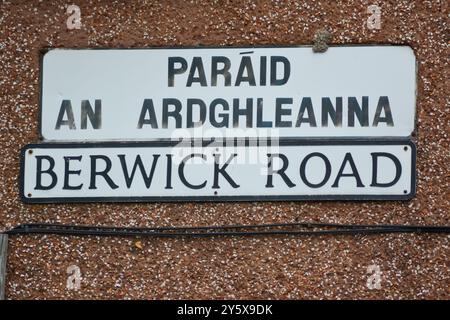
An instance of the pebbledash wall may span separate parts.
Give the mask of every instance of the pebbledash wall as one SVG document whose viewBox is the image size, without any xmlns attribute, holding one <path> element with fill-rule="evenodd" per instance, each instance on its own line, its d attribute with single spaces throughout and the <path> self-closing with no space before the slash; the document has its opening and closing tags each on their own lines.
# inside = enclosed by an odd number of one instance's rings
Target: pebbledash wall
<svg viewBox="0 0 450 320">
<path fill-rule="evenodd" d="M 52 222 L 88 225 L 141 226 L 161 226 L 241 224 L 298 221 L 316 221 L 338 223 L 448 225 L 450 220 L 449 173 L 449 132 L 448 95 L 449 87 L 447 1 L 178 1 L 3 1 L 0 5 L 0 146 L 2 150 L 0 166 L 0 231 L 7 230 L 21 223 Z M 202 46 L 311 45 L 317 30 L 325 28 L 331 32 L 333 45 L 364 44 L 398 44 L 412 46 L 418 62 L 417 97 L 417 129 L 414 138 L 417 148 L 417 194 L 411 201 L 322 201 L 221 203 L 25 204 L 20 201 L 18 182 L 20 147 L 38 141 L 39 59 L 47 48 L 138 48 L 154 46 Z M 44 236 L 10 236 L 5 296 L 10 299 L 66 298 L 340 298 L 450 298 L 448 261 L 450 238 L 446 235 L 392 234 L 369 236 L 273 237 L 194 239 L 150 239 Z M 80 13 L 82 26 L 77 26 L 70 17 Z M 67 14 L 67 7 L 74 3 L 79 9 Z"/>
</svg>

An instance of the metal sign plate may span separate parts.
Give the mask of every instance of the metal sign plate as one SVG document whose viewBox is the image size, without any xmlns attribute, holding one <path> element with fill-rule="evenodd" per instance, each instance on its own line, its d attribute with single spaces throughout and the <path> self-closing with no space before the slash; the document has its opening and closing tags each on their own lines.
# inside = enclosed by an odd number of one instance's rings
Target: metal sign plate
<svg viewBox="0 0 450 320">
<path fill-rule="evenodd" d="M 55 49 L 46 53 L 42 58 L 41 107 L 40 125 L 42 138 L 49 141 L 150 141 L 186 138 L 281 137 L 407 137 L 414 131 L 416 86 L 416 61 L 412 48 L 405 46 L 348 46 L 344 47 L 330 47 L 326 53 L 314 54 L 310 47 L 227 48 L 88 49 Z"/>
<path fill-rule="evenodd" d="M 408 141 L 324 141 L 316 140 L 304 141 L 286 140 L 273 147 L 247 140 L 244 145 L 222 143 L 179 144 L 171 142 L 135 143 L 34 144 L 24 147 L 21 156 L 21 198 L 27 203 L 52 202 L 201 201 L 280 200 L 330 200 L 409 199 L 415 194 L 415 164 L 416 150 L 414 144 Z"/>
</svg>

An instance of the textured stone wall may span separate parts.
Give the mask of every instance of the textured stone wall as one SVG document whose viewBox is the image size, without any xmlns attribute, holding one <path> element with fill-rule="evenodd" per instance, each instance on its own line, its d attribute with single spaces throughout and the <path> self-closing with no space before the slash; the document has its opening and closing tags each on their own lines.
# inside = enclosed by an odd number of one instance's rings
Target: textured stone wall
<svg viewBox="0 0 450 320">
<path fill-rule="evenodd" d="M 449 86 L 448 9 L 446 1 L 324 1 L 83 1 L 18 1 L 1 1 L 0 9 L 0 230 L 6 230 L 20 223 L 42 222 L 126 226 L 158 226 L 240 224 L 297 221 L 317 221 L 337 223 L 393 224 L 449 224 L 450 216 L 449 175 L 449 127 L 448 98 Z M 335 202 L 179 203 L 24 205 L 18 194 L 19 150 L 24 145 L 38 140 L 39 58 L 46 48 L 105 47 L 301 45 L 312 44 L 315 32 L 324 28 L 330 30 L 332 44 L 408 44 L 414 49 L 418 63 L 417 132 L 415 137 L 418 149 L 418 190 L 415 198 L 407 202 Z M 369 236 L 274 237 L 194 239 L 149 239 L 45 236 L 11 236 L 7 270 L 6 296 L 11 299 L 58 298 L 415 298 L 449 298 L 449 237 L 445 235 L 392 234 Z M 81 29 L 67 30 L 66 6 L 73 3 L 81 8 Z M 81 289 L 77 291 L 67 289 L 67 267 L 77 265 L 82 274 Z M 381 29 L 369 29 L 367 6 L 377 3 L 381 8 Z M 381 289 L 370 290 L 367 285 L 369 265 L 379 265 L 381 272 Z"/>
</svg>

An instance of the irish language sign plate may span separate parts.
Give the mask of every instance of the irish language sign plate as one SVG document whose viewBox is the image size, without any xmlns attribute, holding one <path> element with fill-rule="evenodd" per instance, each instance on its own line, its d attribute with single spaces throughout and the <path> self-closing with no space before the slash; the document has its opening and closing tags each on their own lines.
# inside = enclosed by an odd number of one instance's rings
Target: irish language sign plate
<svg viewBox="0 0 450 320">
<path fill-rule="evenodd" d="M 317 54 L 309 47 L 163 49 L 103 49 L 99 50 L 79 49 L 53 49 L 43 56 L 42 63 L 40 128 L 42 137 L 49 141 L 151 141 L 184 138 L 283 137 L 407 137 L 414 131 L 416 85 L 416 61 L 412 49 L 406 46 L 349 46 L 329 48 L 326 53 Z"/>
<path fill-rule="evenodd" d="M 206 143 L 146 142 L 134 143 L 32 144 L 24 147 L 21 154 L 21 198 L 28 203 L 51 202 L 153 201 L 301 200 L 316 199 L 330 200 L 339 199 L 359 200 L 380 199 L 409 199 L 415 194 L 415 163 L 416 151 L 413 142 L 388 140 L 378 141 L 328 141 L 314 140 L 306 141 L 286 140 L 275 146 L 246 139 L 243 144 L 219 142 Z"/>
</svg>

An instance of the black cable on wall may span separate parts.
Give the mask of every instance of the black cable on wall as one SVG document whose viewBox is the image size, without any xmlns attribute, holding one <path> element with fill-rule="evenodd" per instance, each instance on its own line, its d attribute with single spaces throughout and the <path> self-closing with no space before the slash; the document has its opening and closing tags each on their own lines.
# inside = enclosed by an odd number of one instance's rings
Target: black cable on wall
<svg viewBox="0 0 450 320">
<path fill-rule="evenodd" d="M 285 235 L 307 236 L 318 235 L 363 235 L 397 233 L 414 233 L 421 234 L 426 233 L 435 234 L 439 233 L 450 234 L 450 226 L 429 226 L 407 225 L 361 225 L 318 223 L 315 222 L 311 223 L 289 223 L 267 224 L 243 225 L 216 226 L 194 227 L 190 226 L 186 227 L 160 227 L 146 228 L 91 226 L 86 226 L 55 224 L 22 224 L 4 233 L 11 235 L 42 234 L 51 234 L 75 236 L 134 236 L 157 237 L 202 237 L 225 236 L 252 236 Z"/>
</svg>

